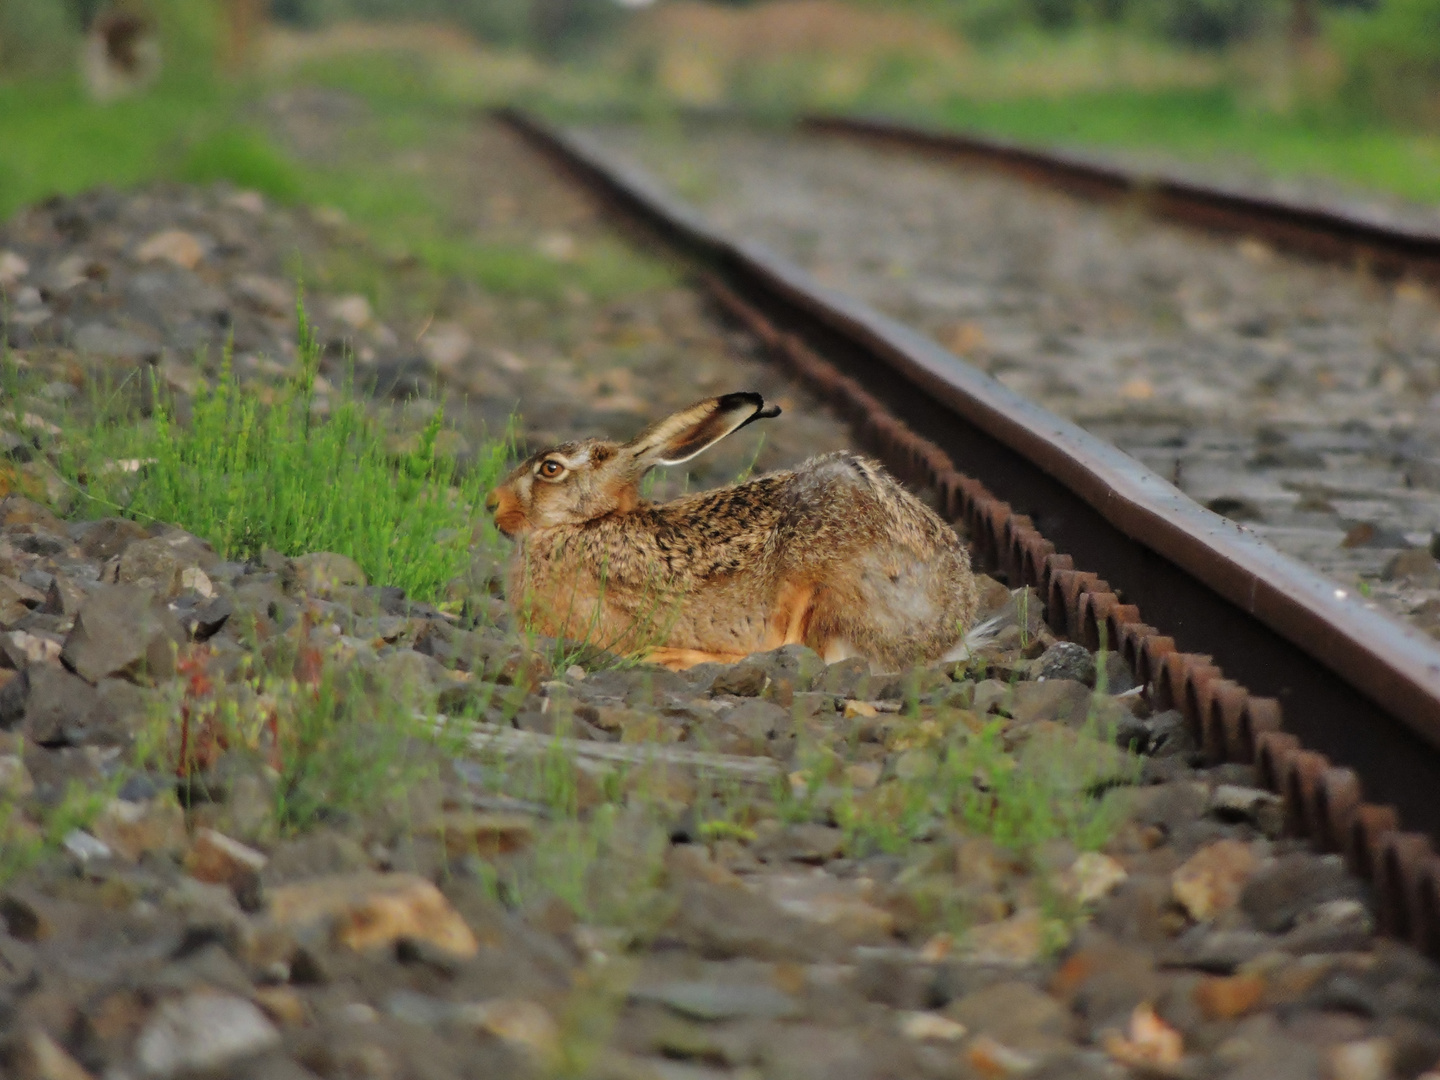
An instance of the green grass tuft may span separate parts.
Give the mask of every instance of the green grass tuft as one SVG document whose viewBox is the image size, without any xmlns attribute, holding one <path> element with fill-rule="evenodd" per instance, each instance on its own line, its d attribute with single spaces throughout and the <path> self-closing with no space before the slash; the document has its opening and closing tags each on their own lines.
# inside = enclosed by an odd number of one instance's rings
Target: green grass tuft
<svg viewBox="0 0 1440 1080">
<path fill-rule="evenodd" d="M 193 144 L 177 171 L 177 179 L 201 185 L 225 179 L 241 187 L 254 189 L 278 201 L 288 203 L 298 201 L 303 195 L 304 179 L 291 160 L 278 151 L 262 133 L 240 128 L 232 128 L 217 132 Z"/>
<path fill-rule="evenodd" d="M 180 423 L 174 403 L 161 398 L 149 425 L 115 424 L 103 417 L 68 453 L 68 472 L 85 487 L 92 509 L 180 525 L 210 542 L 225 558 L 254 558 L 267 548 L 288 555 L 330 550 L 354 558 L 372 582 L 402 587 L 410 595 L 431 600 L 467 569 L 486 491 L 500 475 L 509 449 L 502 441 L 487 445 L 467 472 L 436 450 L 444 413 L 437 409 L 412 451 L 397 457 L 386 448 L 384 432 L 351 393 L 332 394 L 327 413 L 318 408 L 316 386 L 320 349 L 300 309 L 300 362 L 297 374 L 264 405 L 253 387 L 242 387 L 226 361 L 216 387 L 196 394 L 188 424 Z M 104 464 L 132 459 L 142 464 L 137 479 Z"/>
</svg>

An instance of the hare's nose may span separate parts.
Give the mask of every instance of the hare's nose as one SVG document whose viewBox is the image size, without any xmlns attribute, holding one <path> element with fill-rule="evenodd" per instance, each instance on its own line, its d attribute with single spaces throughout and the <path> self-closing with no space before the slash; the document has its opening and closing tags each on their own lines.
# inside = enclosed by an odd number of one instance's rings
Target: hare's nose
<svg viewBox="0 0 1440 1080">
<path fill-rule="evenodd" d="M 495 512 L 499 505 L 500 500 L 499 495 L 497 490 L 492 490 L 487 495 L 485 502 L 486 509 L 491 512 Z"/>
</svg>

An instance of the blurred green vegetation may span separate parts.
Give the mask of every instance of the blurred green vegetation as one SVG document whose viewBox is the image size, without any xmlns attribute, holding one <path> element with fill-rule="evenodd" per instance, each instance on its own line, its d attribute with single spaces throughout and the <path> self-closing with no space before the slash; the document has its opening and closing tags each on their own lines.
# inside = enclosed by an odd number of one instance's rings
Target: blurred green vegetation
<svg viewBox="0 0 1440 1080">
<path fill-rule="evenodd" d="M 71 193 L 102 183 L 124 186 L 155 177 L 178 175 L 192 142 L 222 129 L 234 114 L 237 94 L 204 80 L 185 87 L 169 85 L 104 106 L 88 102 L 73 79 L 35 78 L 0 85 L 0 219 L 7 218 L 22 205 L 59 193 Z"/>
<path fill-rule="evenodd" d="M 1421 201 L 1440 202 L 1440 138 L 1366 123 L 1347 111 L 1327 112 L 1314 109 L 1283 113 L 1249 107 L 1232 88 L 1222 87 L 1145 92 L 1118 90 L 1062 97 L 1037 96 L 1005 100 L 970 99 L 952 101 L 925 114 L 925 119 L 958 129 L 974 130 L 1035 143 L 1163 151 L 1167 155 L 1204 162 L 1227 162 L 1278 177 L 1324 177 Z"/>
<path fill-rule="evenodd" d="M 609 274 L 643 281 L 647 274 L 611 253 L 564 267 L 533 252 L 480 247 L 442 224 L 421 182 L 351 156 L 339 165 L 280 149 L 254 123 L 253 104 L 275 87 L 317 83 L 361 95 L 392 150 L 459 135 L 477 107 L 515 100 L 579 118 L 618 115 L 661 116 L 685 107 L 731 107 L 778 119 L 809 108 L 879 112 L 1043 142 L 1127 148 L 1187 159 L 1214 159 L 1285 175 L 1315 174 L 1425 200 L 1440 197 L 1440 0 L 663 0 L 646 9 L 627 10 L 614 0 L 269 0 L 275 25 L 286 31 L 282 62 L 267 54 L 243 79 L 217 77 L 226 0 L 139 0 L 158 26 L 166 62 L 162 79 L 147 91 L 103 107 L 85 101 L 76 69 L 82 24 L 105 0 L 0 0 L 0 217 L 29 201 L 103 182 L 125 185 L 156 176 L 201 181 L 226 178 L 284 201 L 321 201 L 338 206 L 387 243 L 404 244 L 443 272 L 471 275 L 498 287 L 557 289 L 580 280 L 590 290 Z M 347 30 L 353 20 L 446 20 L 466 33 L 431 39 Z"/>
<path fill-rule="evenodd" d="M 625 10 L 613 0 L 273 0 L 272 16 L 282 23 L 311 29 L 346 19 L 365 19 L 391 21 L 444 21 L 461 27 L 483 41 L 503 46 L 530 47 L 552 57 L 580 50 L 621 24 Z"/>
</svg>

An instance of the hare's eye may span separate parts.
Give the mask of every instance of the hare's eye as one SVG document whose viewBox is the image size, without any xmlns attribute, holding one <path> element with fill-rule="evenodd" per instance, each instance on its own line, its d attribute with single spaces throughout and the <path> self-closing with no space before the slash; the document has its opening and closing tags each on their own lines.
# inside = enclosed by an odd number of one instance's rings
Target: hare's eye
<svg viewBox="0 0 1440 1080">
<path fill-rule="evenodd" d="M 564 466 L 558 461 L 551 459 L 543 462 L 540 466 L 539 473 L 543 478 L 552 479 L 557 478 L 564 470 Z"/>
</svg>

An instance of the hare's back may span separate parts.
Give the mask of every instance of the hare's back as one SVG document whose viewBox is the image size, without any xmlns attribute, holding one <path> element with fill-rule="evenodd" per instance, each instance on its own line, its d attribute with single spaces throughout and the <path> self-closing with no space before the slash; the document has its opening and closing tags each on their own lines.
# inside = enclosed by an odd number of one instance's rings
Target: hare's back
<svg viewBox="0 0 1440 1080">
<path fill-rule="evenodd" d="M 811 459 L 796 470 L 785 494 L 786 512 L 783 528 L 812 540 L 817 554 L 826 550 L 851 550 L 858 547 L 899 546 L 921 555 L 958 546 L 954 532 L 935 514 L 872 459 L 842 451 Z"/>
<path fill-rule="evenodd" d="M 804 580 L 814 584 L 816 603 L 809 632 L 810 644 L 827 656 L 838 643 L 837 657 L 857 652 L 885 665 L 898 665 L 937 658 L 950 647 L 973 616 L 975 587 L 967 553 L 953 529 L 872 460 L 843 452 L 811 460 L 797 470 L 792 490 L 782 579 Z"/>
</svg>

